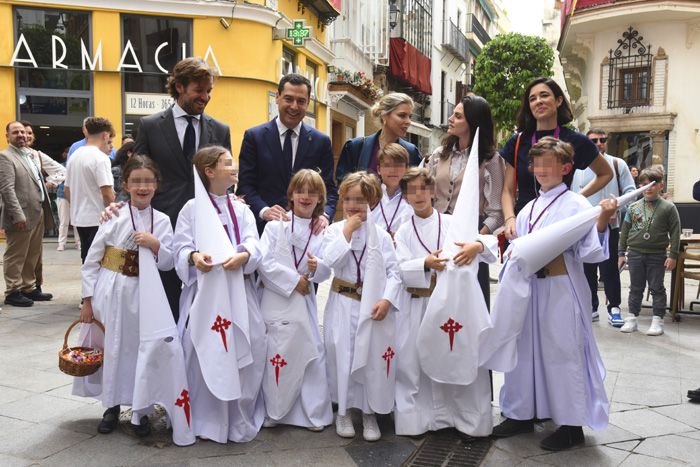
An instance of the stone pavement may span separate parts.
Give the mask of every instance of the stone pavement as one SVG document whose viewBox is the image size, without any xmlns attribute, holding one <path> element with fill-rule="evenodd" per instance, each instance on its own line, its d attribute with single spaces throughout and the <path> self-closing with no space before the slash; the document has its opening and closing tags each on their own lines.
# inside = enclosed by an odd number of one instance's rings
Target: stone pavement
<svg viewBox="0 0 700 467">
<path fill-rule="evenodd" d="M 78 250 L 55 251 L 55 242 L 45 244 L 44 258 L 45 290 L 54 293 L 55 300 L 26 309 L 3 306 L 0 312 L 0 465 L 100 466 L 123 465 L 300 465 L 367 466 L 402 465 L 422 440 L 394 436 L 390 417 L 379 419 L 385 435 L 379 443 L 340 439 L 330 426 L 320 434 L 289 427 L 265 429 L 251 443 L 222 445 L 199 441 L 193 447 L 174 447 L 163 428 L 145 440 L 133 437 L 125 423 L 111 435 L 97 435 L 96 426 L 104 410 L 97 401 L 70 396 L 71 379 L 57 369 L 57 356 L 66 328 L 77 315 L 80 289 Z M 539 449 L 538 442 L 552 428 L 548 423 L 538 427 L 534 434 L 496 441 L 483 465 L 496 466 L 526 465 L 633 466 L 700 465 L 700 405 L 686 403 L 685 392 L 700 385 L 700 317 L 685 317 L 681 323 L 672 323 L 666 318 L 666 335 L 659 337 L 648 337 L 641 333 L 624 335 L 610 327 L 603 318 L 594 327 L 608 373 L 606 385 L 611 402 L 610 426 L 600 433 L 586 431 L 586 446 L 563 453 L 548 453 Z M 640 330 L 645 330 L 650 321 L 650 310 L 644 310 Z M 502 383 L 502 375 L 496 374 L 494 384 L 496 392 Z M 325 301 L 326 287 L 319 292 L 320 301 Z M 494 406 L 494 421 L 499 422 L 498 408 Z M 694 294 L 695 285 L 690 285 L 688 295 Z"/>
</svg>

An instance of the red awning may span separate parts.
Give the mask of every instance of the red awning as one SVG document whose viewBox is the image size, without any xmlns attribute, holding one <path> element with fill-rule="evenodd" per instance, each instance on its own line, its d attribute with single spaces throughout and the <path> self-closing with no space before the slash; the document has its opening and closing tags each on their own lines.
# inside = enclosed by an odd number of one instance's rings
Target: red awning
<svg viewBox="0 0 700 467">
<path fill-rule="evenodd" d="M 432 91 L 430 79 L 431 69 L 431 62 L 430 58 L 421 53 L 412 45 L 402 38 L 390 38 L 390 74 L 396 78 L 410 85 L 420 92 L 430 95 Z"/>
</svg>

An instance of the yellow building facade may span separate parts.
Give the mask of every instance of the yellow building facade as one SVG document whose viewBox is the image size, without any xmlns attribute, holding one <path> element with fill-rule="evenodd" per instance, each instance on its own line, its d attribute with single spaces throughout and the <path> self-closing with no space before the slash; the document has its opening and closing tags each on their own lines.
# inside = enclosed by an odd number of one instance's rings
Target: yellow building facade
<svg viewBox="0 0 700 467">
<path fill-rule="evenodd" d="M 292 70 L 307 76 L 313 83 L 312 100 L 305 123 L 327 132 L 327 65 L 334 57 L 326 45 L 325 26 L 314 9 L 297 0 L 260 0 L 244 2 L 181 0 L 61 0 L 50 2 L 0 0 L 0 121 L 28 120 L 34 124 L 39 147 L 52 155 L 80 137 L 80 124 L 86 115 L 107 117 L 116 128 L 115 146 L 119 146 L 121 135 L 135 135 L 140 117 L 161 110 L 171 103 L 164 88 L 167 72 L 183 56 L 202 56 L 218 73 L 207 113 L 228 124 L 231 130 L 233 152 L 236 156 L 245 129 L 267 121 L 277 113 L 274 98 L 280 77 Z M 309 36 L 299 47 L 287 35 L 288 28 Z M 320 2 L 332 8 L 334 1 Z"/>
</svg>

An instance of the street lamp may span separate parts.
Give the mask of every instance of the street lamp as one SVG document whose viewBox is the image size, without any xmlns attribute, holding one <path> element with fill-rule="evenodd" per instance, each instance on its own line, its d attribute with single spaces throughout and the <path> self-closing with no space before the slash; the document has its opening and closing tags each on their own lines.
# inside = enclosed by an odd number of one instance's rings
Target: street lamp
<svg viewBox="0 0 700 467">
<path fill-rule="evenodd" d="M 392 30 L 397 26 L 400 13 L 398 6 L 396 4 L 396 0 L 390 0 L 389 13 L 389 22 L 390 30 Z"/>
</svg>

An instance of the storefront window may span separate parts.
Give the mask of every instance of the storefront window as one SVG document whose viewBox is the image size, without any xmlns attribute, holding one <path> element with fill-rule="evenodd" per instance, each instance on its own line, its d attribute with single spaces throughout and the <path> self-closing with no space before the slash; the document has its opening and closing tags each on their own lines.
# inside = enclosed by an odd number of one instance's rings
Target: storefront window
<svg viewBox="0 0 700 467">
<path fill-rule="evenodd" d="M 192 54 L 192 21 L 188 19 L 148 16 L 122 15 L 122 46 L 123 50 L 130 44 L 133 49 L 133 55 L 127 53 L 126 63 L 135 66 L 123 68 L 124 105 L 125 113 L 124 121 L 126 134 L 135 136 L 141 116 L 152 114 L 162 110 L 168 99 L 166 87 L 168 75 L 179 60 Z M 145 105 L 131 105 L 134 101 Z M 139 70 L 135 67 L 138 64 Z"/>
<path fill-rule="evenodd" d="M 287 47 L 283 47 L 282 60 L 282 67 L 281 74 L 282 76 L 287 74 L 296 72 L 296 53 Z"/>
<path fill-rule="evenodd" d="M 314 117 L 316 116 L 317 97 L 315 94 L 315 89 L 314 85 L 316 81 L 318 70 L 318 66 L 314 63 L 307 60 L 306 65 L 307 69 L 306 72 L 306 76 L 310 81 L 312 86 L 311 93 L 311 97 L 309 105 L 307 109 L 307 115 Z"/>
</svg>

